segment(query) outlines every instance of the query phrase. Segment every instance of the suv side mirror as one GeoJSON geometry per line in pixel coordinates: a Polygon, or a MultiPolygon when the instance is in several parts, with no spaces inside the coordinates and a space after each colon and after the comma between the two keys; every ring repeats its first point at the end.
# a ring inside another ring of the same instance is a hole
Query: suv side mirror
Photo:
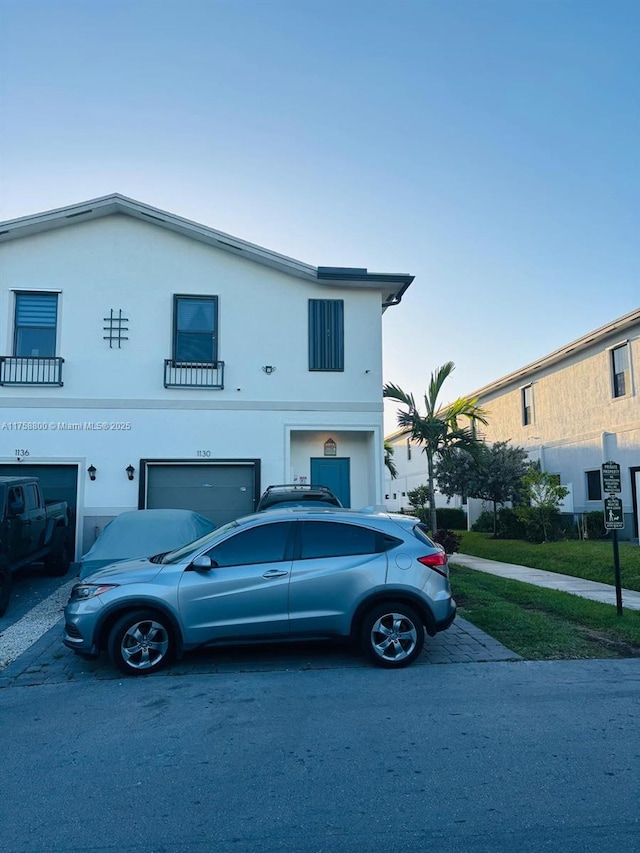
{"type": "Polygon", "coordinates": [[[206,555],[200,555],[193,560],[191,564],[191,568],[196,569],[200,569],[209,570],[213,568],[214,564],[209,556],[205,554],[206,555]]]}

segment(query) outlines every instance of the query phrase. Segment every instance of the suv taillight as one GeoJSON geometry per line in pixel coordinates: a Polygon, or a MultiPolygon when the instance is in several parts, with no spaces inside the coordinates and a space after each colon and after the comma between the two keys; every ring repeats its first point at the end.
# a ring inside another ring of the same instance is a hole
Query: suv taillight
{"type": "Polygon", "coordinates": [[[443,551],[439,551],[432,554],[417,558],[420,563],[432,569],[444,577],[448,577],[447,570],[440,567],[447,567],[447,556],[443,551]]]}

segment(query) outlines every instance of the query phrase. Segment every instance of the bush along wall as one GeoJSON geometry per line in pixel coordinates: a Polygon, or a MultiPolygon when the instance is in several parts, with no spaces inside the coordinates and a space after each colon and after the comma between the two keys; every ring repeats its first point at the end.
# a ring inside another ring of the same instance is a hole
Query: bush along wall
{"type": "Polygon", "coordinates": [[[462,509],[448,508],[436,508],[437,525],[439,529],[467,530],[467,517],[465,513],[462,509]]]}

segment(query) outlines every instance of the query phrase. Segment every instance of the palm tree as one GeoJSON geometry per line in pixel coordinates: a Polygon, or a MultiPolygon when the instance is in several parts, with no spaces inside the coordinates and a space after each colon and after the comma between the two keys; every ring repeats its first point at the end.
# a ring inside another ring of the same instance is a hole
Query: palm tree
{"type": "Polygon", "coordinates": [[[398,475],[398,470],[393,458],[393,456],[395,449],[389,441],[384,441],[384,462],[386,467],[389,472],[391,479],[396,479],[398,475]]]}
{"type": "Polygon", "coordinates": [[[397,419],[399,427],[417,443],[422,445],[422,451],[426,454],[431,527],[432,534],[437,529],[434,478],[434,461],[437,456],[444,457],[456,447],[475,454],[484,443],[476,435],[476,423],[487,424],[485,410],[478,406],[478,398],[460,397],[449,405],[441,406],[438,401],[443,384],[455,368],[454,362],[448,362],[432,372],[427,392],[424,396],[426,414],[421,414],[415,402],[413,394],[408,394],[396,385],[386,384],[383,390],[383,397],[396,401],[407,408],[398,412],[397,419]],[[467,425],[460,423],[461,419],[467,421],[467,425]]]}

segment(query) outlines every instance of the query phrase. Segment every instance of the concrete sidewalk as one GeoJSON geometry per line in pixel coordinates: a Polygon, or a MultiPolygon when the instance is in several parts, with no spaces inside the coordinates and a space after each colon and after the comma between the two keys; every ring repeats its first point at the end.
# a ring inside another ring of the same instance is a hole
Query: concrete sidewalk
{"type": "MultiPolygon", "coordinates": [[[[505,578],[512,579],[549,589],[559,590],[591,600],[616,606],[616,593],[615,586],[587,580],[570,576],[512,564],[494,561],[462,554],[454,553],[449,559],[451,564],[458,565],[505,578]]],[[[623,609],[640,611],[640,592],[622,589],[622,601],[623,609]]]]}

